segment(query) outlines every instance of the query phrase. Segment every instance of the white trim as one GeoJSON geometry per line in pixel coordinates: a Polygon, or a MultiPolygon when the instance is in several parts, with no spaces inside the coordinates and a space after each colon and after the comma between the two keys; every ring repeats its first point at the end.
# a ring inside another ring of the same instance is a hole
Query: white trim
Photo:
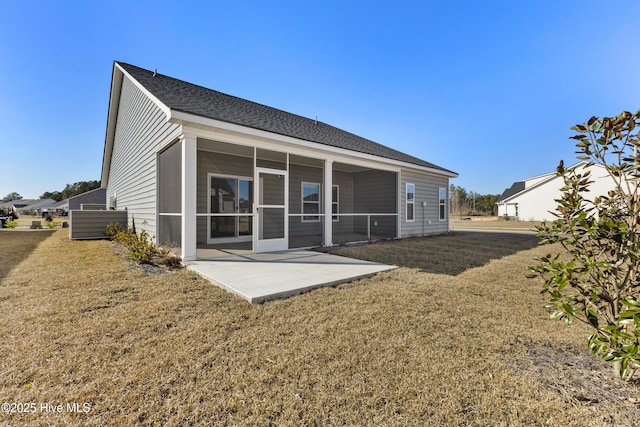
{"type": "Polygon", "coordinates": [[[166,116],[168,121],[171,117],[171,109],[162,102],[149,91],[139,82],[132,76],[122,67],[116,62],[115,66],[126,76],[151,100],[163,111],[166,116]]]}
{"type": "Polygon", "coordinates": [[[288,249],[288,233],[289,223],[288,219],[289,215],[289,189],[288,170],[284,170],[256,167],[254,170],[254,197],[256,202],[254,204],[254,225],[253,232],[254,252],[268,252],[288,249]],[[260,224],[262,217],[260,211],[261,208],[270,208],[283,209],[284,234],[283,238],[261,240],[259,237],[261,229],[260,224]],[[260,174],[267,174],[284,176],[284,196],[283,205],[268,205],[262,204],[262,187],[260,179],[260,174]]]}
{"type": "MultiPolygon", "coordinates": [[[[199,137],[210,140],[249,147],[282,152],[323,161],[328,160],[349,165],[358,166],[365,168],[394,172],[398,172],[400,167],[393,166],[386,162],[384,163],[374,160],[383,158],[377,158],[369,160],[362,157],[367,156],[374,158],[374,156],[367,155],[343,149],[335,149],[343,151],[345,155],[329,152],[332,147],[314,143],[307,142],[308,146],[304,148],[301,143],[297,143],[294,141],[303,141],[290,138],[293,142],[284,142],[273,139],[262,137],[258,137],[248,134],[233,133],[224,129],[212,128],[205,129],[198,127],[189,127],[185,126],[183,127],[197,133],[199,137]]],[[[431,175],[442,176],[441,174],[433,174],[431,175]]]]}
{"type": "Polygon", "coordinates": [[[318,207],[318,214],[322,212],[321,208],[323,199],[321,194],[322,188],[322,184],[314,182],[301,181],[301,212],[304,216],[301,216],[301,223],[313,223],[320,222],[321,220],[319,215],[315,214],[309,214],[305,213],[304,208],[305,203],[317,203],[318,207]],[[304,188],[305,184],[318,186],[318,201],[316,202],[315,201],[305,202],[304,197],[304,188]],[[313,217],[317,217],[317,219],[304,219],[305,216],[313,217]]]}
{"type": "Polygon", "coordinates": [[[332,222],[339,222],[340,206],[339,193],[340,193],[339,189],[339,185],[332,185],[332,191],[331,196],[332,194],[331,201],[332,199],[331,206],[331,212],[332,222]],[[334,202],[333,199],[333,188],[337,189],[336,190],[336,201],[334,202]],[[333,213],[333,206],[335,203],[336,207],[336,211],[337,212],[333,213]],[[334,217],[335,214],[335,219],[334,217]]]}
{"type": "MultiPolygon", "coordinates": [[[[446,176],[452,178],[458,177],[458,173],[423,166],[370,154],[362,153],[350,150],[295,138],[274,133],[225,122],[219,120],[198,116],[183,112],[172,110],[169,121],[173,123],[180,124],[184,126],[195,125],[194,128],[201,132],[211,131],[203,127],[218,129],[230,137],[233,136],[227,132],[234,132],[263,139],[275,143],[291,145],[307,149],[300,152],[307,153],[309,149],[323,153],[327,153],[359,159],[377,162],[388,166],[389,170],[397,171],[399,167],[417,170],[441,176],[446,176]]],[[[293,154],[298,154],[293,147],[286,149],[293,154]]],[[[379,165],[376,169],[385,169],[379,165]]],[[[340,160],[333,159],[335,162],[340,160]]],[[[353,164],[353,161],[347,162],[353,164]]]]}
{"type": "Polygon", "coordinates": [[[402,208],[402,171],[399,171],[396,175],[396,189],[397,193],[396,198],[397,226],[396,224],[397,230],[397,238],[401,238],[403,233],[402,227],[403,225],[401,214],[402,208]]]}
{"type": "Polygon", "coordinates": [[[324,207],[319,211],[325,213],[323,228],[323,246],[333,246],[333,216],[329,217],[332,213],[332,199],[333,177],[333,160],[325,160],[323,166],[324,196],[324,207]]]}
{"type": "Polygon", "coordinates": [[[416,214],[415,205],[416,187],[414,183],[407,182],[405,185],[405,222],[411,223],[415,221],[416,214]],[[411,219],[408,218],[408,214],[409,210],[408,208],[410,204],[413,206],[412,213],[413,214],[411,219]],[[409,191],[409,186],[412,186],[413,190],[412,193],[413,197],[410,202],[408,197],[409,191]]]}
{"type": "Polygon", "coordinates": [[[181,255],[183,261],[190,261],[196,259],[197,237],[197,229],[195,220],[197,211],[197,198],[196,194],[197,182],[197,140],[194,134],[181,134],[181,157],[182,169],[181,190],[182,194],[181,203],[181,210],[182,214],[181,223],[181,255]]]}
{"type": "Polygon", "coordinates": [[[448,215],[447,209],[448,201],[448,193],[446,188],[440,187],[439,186],[438,197],[438,213],[439,221],[447,221],[448,215]],[[444,191],[445,195],[444,200],[444,202],[441,201],[440,195],[441,191],[444,191]],[[443,206],[444,208],[444,218],[441,217],[440,212],[440,207],[443,206]]]}

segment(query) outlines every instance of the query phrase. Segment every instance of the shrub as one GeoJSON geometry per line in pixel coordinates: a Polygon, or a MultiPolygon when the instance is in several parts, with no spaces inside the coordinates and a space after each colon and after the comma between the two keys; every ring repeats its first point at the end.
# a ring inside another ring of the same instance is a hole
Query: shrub
{"type": "Polygon", "coordinates": [[[53,229],[60,225],[60,222],[52,221],[46,221],[46,224],[49,229],[53,229]]]}
{"type": "Polygon", "coordinates": [[[164,258],[168,257],[169,253],[166,249],[160,248],[153,243],[152,239],[144,229],[140,233],[136,233],[134,228],[126,227],[119,223],[112,223],[107,225],[106,230],[106,234],[111,237],[113,241],[121,245],[127,249],[129,258],[141,264],[151,264],[155,258],[164,258]]]}
{"type": "Polygon", "coordinates": [[[18,222],[16,221],[6,221],[4,225],[6,228],[10,228],[13,229],[17,227],[18,226],[18,222]]]}
{"type": "Polygon", "coordinates": [[[599,165],[604,167],[614,184],[608,194],[589,197],[589,189],[593,182],[588,171],[582,172],[565,168],[561,161],[557,172],[564,182],[554,221],[537,227],[542,244],[557,243],[563,248],[563,254],[543,256],[537,259],[538,264],[530,267],[531,277],[543,277],[543,292],[551,297],[546,307],[552,319],[564,319],[569,325],[575,318],[591,326],[595,331],[587,340],[593,354],[600,355],[603,360],[615,363],[616,370],[622,378],[629,379],[640,366],[640,230],[640,199],[637,186],[640,167],[637,148],[640,144],[639,134],[636,129],[640,122],[640,110],[634,114],[627,112],[615,117],[592,118],[586,123],[572,127],[579,133],[571,138],[578,140],[579,159],[587,161],[587,166],[599,165]]]}

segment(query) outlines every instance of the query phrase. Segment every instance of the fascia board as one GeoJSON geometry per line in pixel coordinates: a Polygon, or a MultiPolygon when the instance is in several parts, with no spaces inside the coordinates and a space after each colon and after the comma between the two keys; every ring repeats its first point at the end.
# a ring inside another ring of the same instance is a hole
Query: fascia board
{"type": "Polygon", "coordinates": [[[155,104],[162,110],[168,120],[171,114],[171,110],[134,78],[122,67],[115,61],[112,77],[106,133],[101,179],[101,187],[107,188],[111,158],[115,136],[115,128],[116,126],[123,81],[125,76],[155,104]]]}
{"type": "Polygon", "coordinates": [[[145,87],[133,77],[123,68],[118,64],[116,62],[116,65],[126,77],[133,82],[135,86],[141,90],[145,95],[155,103],[157,107],[163,111],[169,121],[171,114],[171,109],[162,102],[145,87]]]}
{"type": "Polygon", "coordinates": [[[109,177],[109,172],[115,135],[115,130],[119,106],[123,75],[122,74],[122,70],[114,61],[114,68],[113,66],[110,92],[106,130],[105,139],[105,144],[103,153],[103,157],[101,179],[101,187],[106,188],[109,177]]]}
{"type": "MultiPolygon", "coordinates": [[[[196,129],[209,128],[219,129],[224,131],[242,134],[286,144],[317,152],[330,153],[343,157],[356,158],[394,166],[394,170],[400,168],[416,170],[440,176],[445,176],[451,178],[458,177],[458,174],[438,169],[425,167],[383,157],[354,151],[313,142],[278,134],[253,128],[195,115],[181,111],[171,110],[170,121],[184,126],[195,125],[196,129]]],[[[304,155],[304,150],[299,153],[304,155]]]]}

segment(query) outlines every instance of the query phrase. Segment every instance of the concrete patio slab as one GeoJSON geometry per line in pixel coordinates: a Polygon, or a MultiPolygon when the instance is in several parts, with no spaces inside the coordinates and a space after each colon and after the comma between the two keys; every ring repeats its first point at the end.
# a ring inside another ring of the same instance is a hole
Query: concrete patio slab
{"type": "Polygon", "coordinates": [[[397,268],[393,266],[359,260],[323,253],[306,250],[298,250],[264,253],[253,253],[249,251],[208,250],[200,252],[198,260],[186,263],[187,268],[197,272],[223,288],[242,297],[252,303],[261,303],[269,300],[285,298],[321,287],[332,286],[372,275],[376,273],[397,268]]]}

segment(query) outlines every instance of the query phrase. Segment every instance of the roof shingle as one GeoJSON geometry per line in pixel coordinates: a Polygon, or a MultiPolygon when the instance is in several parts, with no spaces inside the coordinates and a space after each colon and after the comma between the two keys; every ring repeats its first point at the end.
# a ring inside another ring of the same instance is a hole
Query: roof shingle
{"type": "Polygon", "coordinates": [[[524,190],[525,190],[525,184],[524,180],[519,182],[514,182],[510,188],[505,189],[501,196],[500,197],[497,202],[500,202],[524,190]]]}
{"type": "Polygon", "coordinates": [[[330,146],[382,157],[455,174],[454,172],[372,141],[342,130],[324,123],[209,89],[121,62],[115,62],[121,67],[171,110],[182,112],[283,135],[330,146]]]}

